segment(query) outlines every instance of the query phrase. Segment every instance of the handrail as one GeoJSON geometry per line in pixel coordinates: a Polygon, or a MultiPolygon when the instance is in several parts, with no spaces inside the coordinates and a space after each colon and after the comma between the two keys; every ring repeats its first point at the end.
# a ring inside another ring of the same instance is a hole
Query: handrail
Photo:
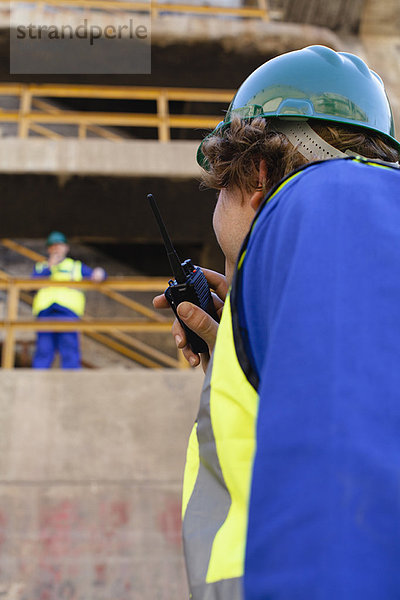
{"type": "Polygon", "coordinates": [[[9,319],[0,321],[0,328],[6,328],[11,326],[15,330],[48,331],[64,332],[69,331],[80,331],[84,332],[91,331],[112,332],[116,329],[120,329],[124,331],[145,332],[170,332],[172,322],[159,323],[142,321],[133,321],[113,319],[109,320],[77,321],[65,321],[52,319],[46,320],[42,318],[39,320],[25,320],[9,319]]]}
{"type": "Polygon", "coordinates": [[[156,100],[159,96],[161,92],[167,96],[168,100],[187,100],[203,102],[206,101],[219,101],[223,102],[232,99],[232,90],[224,89],[186,88],[139,86],[82,85],[74,84],[35,84],[13,83],[0,83],[0,89],[2,94],[19,95],[22,91],[27,90],[34,96],[88,98],[127,99],[156,100]]]}
{"type": "MultiPolygon", "coordinates": [[[[75,281],[53,281],[45,278],[41,279],[37,278],[32,279],[18,278],[12,278],[13,286],[19,290],[36,290],[45,287],[61,287],[78,288],[86,290],[93,289],[96,291],[103,291],[107,289],[126,291],[138,291],[142,292],[147,291],[155,292],[165,290],[167,278],[155,277],[116,277],[108,278],[101,282],[94,282],[89,280],[75,281]]],[[[0,279],[0,289],[8,289],[9,283],[0,279]]]]}
{"type": "MultiPolygon", "coordinates": [[[[21,0],[21,3],[27,3],[36,5],[61,6],[73,8],[90,9],[118,12],[149,12],[154,18],[163,12],[176,13],[199,14],[213,16],[232,16],[236,17],[260,19],[267,21],[269,20],[269,13],[266,0],[257,0],[257,7],[229,7],[183,4],[174,4],[166,2],[148,1],[140,1],[102,0],[21,0]]],[[[10,4],[10,0],[0,0],[0,4],[10,4]]],[[[13,0],[14,5],[18,3],[17,0],[13,0]]]]}
{"type": "MultiPolygon", "coordinates": [[[[0,88],[0,96],[16,96],[19,100],[19,110],[0,110],[0,122],[18,124],[18,137],[27,138],[30,129],[46,137],[57,138],[64,137],[60,133],[52,131],[48,126],[63,125],[76,125],[75,137],[86,138],[88,129],[96,135],[116,141],[127,138],[120,135],[115,130],[109,131],[103,127],[141,127],[154,128],[158,133],[159,142],[168,142],[171,138],[171,128],[184,129],[213,129],[221,119],[222,115],[171,114],[169,103],[173,101],[201,103],[220,103],[227,106],[234,95],[234,90],[138,87],[128,86],[109,86],[87,85],[1,83],[0,88]],[[40,98],[61,98],[127,100],[144,100],[149,102],[149,113],[109,112],[65,110],[42,100],[40,98]]],[[[198,138],[202,137],[201,131],[198,138]]]]}

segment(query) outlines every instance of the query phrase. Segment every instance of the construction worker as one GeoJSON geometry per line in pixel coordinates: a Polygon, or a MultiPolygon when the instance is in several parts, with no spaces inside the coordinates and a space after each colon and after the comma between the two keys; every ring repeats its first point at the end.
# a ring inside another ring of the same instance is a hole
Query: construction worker
{"type": "MultiPolygon", "coordinates": [[[[49,234],[46,242],[48,257],[47,261],[36,263],[32,274],[33,278],[48,278],[53,281],[80,281],[84,278],[99,282],[105,279],[105,270],[99,267],[92,269],[80,261],[68,257],[69,247],[65,235],[58,231],[54,231],[49,234]]],[[[39,319],[77,320],[83,316],[85,305],[85,295],[80,289],[54,286],[40,289],[34,297],[33,306],[33,315],[39,319]]],[[[67,332],[39,332],[37,336],[37,344],[32,366],[37,369],[50,369],[56,352],[60,353],[62,369],[77,369],[81,367],[79,336],[78,332],[69,331],[67,332]]]]}
{"type": "MultiPolygon", "coordinates": [[[[226,258],[226,276],[205,272],[211,285],[217,288],[219,309],[225,300],[220,326],[198,307],[186,302],[177,309],[182,321],[207,341],[212,356],[207,368],[198,417],[189,442],[183,492],[183,532],[185,557],[192,600],[396,600],[400,592],[400,510],[399,479],[400,451],[400,199],[399,142],[395,139],[392,115],[382,81],[359,57],[317,45],[276,57],[255,70],[240,87],[222,123],[202,142],[198,154],[205,184],[220,191],[213,219],[214,230],[226,258]]],[[[176,321],[172,331],[189,361],[207,366],[208,356],[198,357],[187,347],[184,331],[176,321]]],[[[168,307],[162,296],[153,301],[158,308],[168,307]]]]}

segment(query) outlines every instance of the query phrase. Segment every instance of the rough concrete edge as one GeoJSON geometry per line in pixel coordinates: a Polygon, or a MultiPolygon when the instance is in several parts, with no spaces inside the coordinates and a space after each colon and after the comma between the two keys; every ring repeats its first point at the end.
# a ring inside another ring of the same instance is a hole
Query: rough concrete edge
{"type": "Polygon", "coordinates": [[[154,21],[152,27],[152,43],[162,46],[179,43],[190,45],[201,43],[219,42],[228,51],[233,49],[240,53],[249,53],[249,42],[251,47],[260,52],[271,53],[279,53],[314,44],[322,44],[337,49],[341,46],[340,38],[328,28],[304,24],[276,22],[267,22],[260,20],[249,19],[245,20],[233,19],[223,19],[224,27],[221,29],[221,20],[216,18],[208,18],[198,19],[188,16],[167,16],[154,21]]]}

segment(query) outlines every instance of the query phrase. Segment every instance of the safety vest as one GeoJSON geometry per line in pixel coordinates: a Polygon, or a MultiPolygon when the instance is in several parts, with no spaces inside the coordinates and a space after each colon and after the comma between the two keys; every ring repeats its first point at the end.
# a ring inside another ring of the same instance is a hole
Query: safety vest
{"type": "MultiPolygon", "coordinates": [[[[79,316],[84,315],[85,301],[85,294],[78,289],[65,287],[55,287],[47,287],[40,289],[34,297],[33,306],[33,313],[35,316],[55,303],[59,305],[67,308],[79,316]]],[[[39,273],[45,269],[50,268],[51,273],[50,280],[55,281],[82,281],[82,263],[66,257],[64,260],[56,265],[49,267],[47,262],[36,263],[36,272],[39,273]]]]}
{"type": "Polygon", "coordinates": [[[239,364],[234,343],[230,300],[229,295],[226,300],[212,360],[208,367],[201,397],[198,419],[190,437],[185,471],[183,497],[183,529],[184,549],[192,600],[242,599],[242,579],[244,564],[249,492],[255,443],[255,420],[257,412],[258,398],[256,390],[251,386],[239,364]]]}
{"type": "MultiPolygon", "coordinates": [[[[254,367],[246,353],[236,308],[236,300],[240,289],[248,244],[261,212],[262,206],[254,221],[241,250],[231,291],[227,296],[218,333],[214,352],[206,373],[197,421],[189,439],[183,489],[183,540],[187,572],[192,600],[242,600],[249,499],[256,438],[256,421],[258,409],[258,380],[254,367]]],[[[275,188],[264,202],[264,206],[278,194],[293,178],[301,176],[304,167],[289,176],[275,188]]],[[[359,160],[374,166],[388,168],[381,164],[359,160]]]]}

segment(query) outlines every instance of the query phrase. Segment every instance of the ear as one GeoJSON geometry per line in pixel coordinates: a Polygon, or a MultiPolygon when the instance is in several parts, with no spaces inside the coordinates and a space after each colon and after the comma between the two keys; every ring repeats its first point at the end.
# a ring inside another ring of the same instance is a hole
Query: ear
{"type": "Polygon", "coordinates": [[[266,190],[267,170],[266,163],[264,159],[260,159],[259,170],[258,184],[256,189],[252,195],[250,199],[250,205],[256,213],[260,205],[266,194],[266,190]]]}

